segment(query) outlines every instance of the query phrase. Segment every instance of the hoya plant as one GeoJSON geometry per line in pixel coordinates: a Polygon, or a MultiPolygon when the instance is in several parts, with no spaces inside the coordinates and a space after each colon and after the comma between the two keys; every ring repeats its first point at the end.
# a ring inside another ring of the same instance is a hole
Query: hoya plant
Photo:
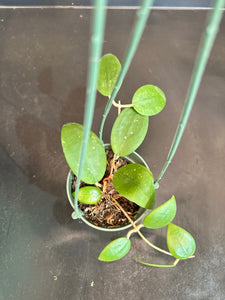
{"type": "MultiPolygon", "coordinates": [[[[156,202],[156,186],[152,172],[145,166],[135,163],[129,163],[118,168],[116,168],[119,158],[126,157],[132,153],[141,145],[148,131],[149,117],[157,114],[162,111],[166,103],[166,97],[162,90],[158,87],[151,84],[147,84],[138,88],[135,92],[129,104],[122,104],[113,100],[113,104],[118,110],[118,115],[112,127],[110,141],[111,147],[114,154],[109,176],[104,178],[107,166],[107,158],[103,142],[94,132],[90,132],[84,166],[81,177],[82,185],[79,190],[78,199],[81,204],[94,205],[102,200],[103,193],[106,193],[104,184],[106,180],[111,182],[112,188],[116,190],[119,194],[138,206],[152,211],[145,218],[142,224],[137,226],[126,211],[123,208],[113,197],[112,200],[118,208],[127,218],[134,228],[128,232],[127,236],[116,239],[107,245],[102,251],[99,256],[99,260],[104,261],[113,261],[121,258],[129,252],[131,244],[130,239],[131,234],[136,232],[152,247],[164,253],[175,257],[176,259],[172,265],[161,265],[162,267],[168,267],[175,266],[180,259],[186,259],[192,257],[195,251],[195,242],[191,234],[182,228],[172,223],[176,213],[176,201],[174,196],[169,200],[160,206],[154,209],[156,202]],[[143,227],[154,229],[163,227],[168,225],[167,234],[167,243],[169,252],[161,249],[154,245],[144,237],[140,230],[143,227]]],[[[61,137],[62,145],[66,160],[73,173],[77,176],[78,174],[82,140],[84,131],[84,127],[80,124],[74,123],[69,123],[62,126],[61,137]]],[[[111,95],[121,70],[121,65],[117,57],[112,54],[106,54],[100,59],[97,89],[103,95],[110,98],[111,95]]],[[[140,263],[148,264],[144,262],[138,260],[140,263]]],[[[150,264],[152,266],[160,266],[160,265],[150,264]]]]}

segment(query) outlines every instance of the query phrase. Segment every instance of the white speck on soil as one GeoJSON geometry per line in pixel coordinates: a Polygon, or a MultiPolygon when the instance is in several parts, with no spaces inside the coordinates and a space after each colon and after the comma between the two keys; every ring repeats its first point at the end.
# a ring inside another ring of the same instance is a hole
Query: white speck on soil
{"type": "Polygon", "coordinates": [[[94,283],[95,284],[93,280],[90,285],[92,286],[90,287],[94,287],[94,283]]]}
{"type": "Polygon", "coordinates": [[[56,281],[58,279],[57,276],[53,276],[54,280],[56,281]]]}

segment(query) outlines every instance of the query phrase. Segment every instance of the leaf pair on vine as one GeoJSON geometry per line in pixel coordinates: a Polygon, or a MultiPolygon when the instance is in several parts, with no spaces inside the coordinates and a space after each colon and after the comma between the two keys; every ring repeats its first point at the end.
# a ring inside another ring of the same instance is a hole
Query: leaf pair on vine
{"type": "MultiPolygon", "coordinates": [[[[158,114],[164,107],[166,103],[166,98],[162,90],[157,87],[153,85],[144,85],[137,90],[134,94],[132,101],[135,111],[142,115],[147,116],[152,116],[158,114]]],[[[97,89],[102,95],[110,97],[112,93],[121,70],[121,65],[117,57],[110,53],[103,56],[100,61],[99,70],[98,82],[97,89]]]]}
{"type": "MultiPolygon", "coordinates": [[[[137,90],[133,95],[131,107],[125,108],[116,120],[113,126],[111,136],[111,145],[114,153],[119,156],[124,156],[128,155],[137,149],[143,141],[147,133],[149,120],[148,117],[159,113],[164,107],[166,103],[166,98],[163,92],[157,87],[153,85],[144,85],[137,90]]],[[[115,85],[121,69],[120,61],[112,54],[106,54],[101,58],[100,62],[98,82],[98,90],[102,95],[110,97],[115,85]]]]}
{"type": "MultiPolygon", "coordinates": [[[[196,247],[195,241],[191,234],[184,229],[172,223],[171,223],[174,218],[176,214],[176,201],[173,195],[172,198],[166,202],[149,213],[145,218],[143,222],[143,227],[154,229],[161,228],[168,225],[167,234],[167,242],[168,248],[170,252],[175,258],[180,259],[186,259],[190,257],[194,254],[196,247]]],[[[99,256],[99,260],[104,261],[114,261],[119,259],[125,256],[129,252],[131,245],[130,238],[129,240],[130,235],[128,233],[127,237],[118,238],[108,244],[102,251],[99,256]]],[[[156,266],[161,266],[145,263],[139,260],[138,261],[147,265],[156,266]]],[[[166,265],[169,266],[175,266],[173,265],[166,265]]]]}

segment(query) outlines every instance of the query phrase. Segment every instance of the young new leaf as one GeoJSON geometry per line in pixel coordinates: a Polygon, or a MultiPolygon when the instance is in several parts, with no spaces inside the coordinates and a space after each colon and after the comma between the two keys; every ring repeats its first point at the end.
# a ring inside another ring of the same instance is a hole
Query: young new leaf
{"type": "MultiPolygon", "coordinates": [[[[81,188],[80,187],[78,197],[78,201],[82,203],[92,205],[92,204],[96,204],[101,198],[101,192],[97,187],[91,186],[86,186],[81,188]]],[[[72,194],[74,198],[74,195],[75,193],[72,194]]]]}
{"type": "Polygon", "coordinates": [[[171,222],[168,226],[167,235],[167,242],[168,248],[172,255],[177,258],[180,259],[185,259],[191,256],[195,252],[196,246],[195,241],[191,234],[182,228],[172,223],[171,222]]]}
{"type": "Polygon", "coordinates": [[[169,224],[174,218],[176,214],[176,201],[174,196],[172,196],[171,199],[166,202],[160,206],[156,208],[146,216],[143,222],[144,226],[148,228],[154,229],[163,227],[169,224]]]}
{"type": "Polygon", "coordinates": [[[143,141],[146,135],[148,128],[148,116],[143,116],[138,113],[132,108],[125,108],[122,112],[117,118],[113,126],[111,134],[111,143],[112,149],[115,154],[120,156],[124,156],[128,155],[137,149],[143,141]]]}
{"type": "Polygon", "coordinates": [[[118,171],[114,174],[113,179],[113,184],[116,190],[123,196],[142,207],[147,209],[153,207],[155,203],[155,197],[156,197],[154,185],[154,178],[150,170],[145,167],[141,165],[132,163],[122,167],[118,169],[118,171]]]}
{"type": "Polygon", "coordinates": [[[130,249],[131,243],[129,239],[125,237],[120,237],[122,238],[118,238],[109,243],[102,251],[99,256],[98,259],[102,261],[108,261],[108,262],[117,260],[123,257],[128,253],[130,249]]]}
{"type": "MultiPolygon", "coordinates": [[[[89,184],[93,184],[98,181],[101,180],[104,175],[106,167],[106,156],[104,148],[102,143],[96,135],[92,132],[90,132],[86,156],[81,178],[82,181],[89,184]]],[[[79,124],[75,123],[67,123],[62,128],[61,135],[61,139],[62,145],[66,160],[69,166],[75,175],[79,174],[78,173],[79,164],[81,148],[83,133],[83,126],[79,124]]]]}

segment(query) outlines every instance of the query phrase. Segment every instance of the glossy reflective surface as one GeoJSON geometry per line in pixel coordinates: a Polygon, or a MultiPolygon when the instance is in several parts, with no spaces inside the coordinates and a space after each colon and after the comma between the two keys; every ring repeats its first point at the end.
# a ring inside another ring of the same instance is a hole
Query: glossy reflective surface
{"type": "MultiPolygon", "coordinates": [[[[19,299],[23,300],[38,299],[111,299],[116,298],[128,300],[139,299],[223,299],[225,293],[224,282],[224,230],[225,188],[224,181],[225,117],[224,87],[225,69],[224,55],[225,43],[225,23],[223,18],[220,32],[216,40],[196,102],[177,154],[162,180],[158,192],[158,204],[165,202],[174,194],[177,200],[178,210],[174,223],[185,228],[195,237],[197,245],[196,259],[181,262],[173,269],[155,269],[140,265],[135,261],[135,257],[150,263],[171,263],[170,258],[156,252],[141,241],[138,236],[133,235],[131,239],[131,251],[121,261],[107,264],[97,261],[98,255],[108,242],[121,235],[117,233],[98,232],[82,223],[71,219],[72,210],[66,196],[65,184],[68,170],[60,144],[60,132],[62,124],[73,121],[82,123],[84,104],[87,69],[90,10],[56,9],[31,9],[0,9],[0,30],[1,34],[0,55],[0,134],[1,138],[0,219],[1,286],[0,299],[19,299]]],[[[151,15],[134,60],[118,97],[123,103],[129,103],[134,93],[143,84],[153,84],[159,86],[167,95],[167,104],[163,111],[150,119],[149,135],[138,150],[148,164],[155,177],[159,174],[167,155],[183,105],[201,33],[205,23],[206,11],[160,11],[154,10],[151,15]]],[[[134,18],[135,10],[109,10],[103,53],[112,52],[122,60],[134,18]]],[[[143,230],[147,237],[158,246],[166,249],[166,230],[143,230]]],[[[106,100],[98,94],[93,129],[97,134],[106,100]]],[[[105,125],[104,141],[109,142],[111,126],[117,113],[114,109],[105,125]]]]}

